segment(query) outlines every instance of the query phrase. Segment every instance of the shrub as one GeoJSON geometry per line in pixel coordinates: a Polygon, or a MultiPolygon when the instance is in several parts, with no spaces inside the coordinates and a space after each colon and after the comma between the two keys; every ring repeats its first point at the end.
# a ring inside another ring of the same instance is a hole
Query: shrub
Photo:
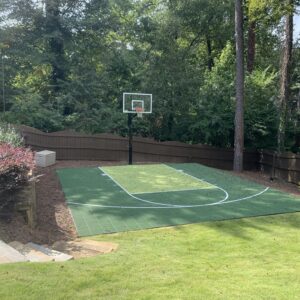
{"type": "Polygon", "coordinates": [[[20,135],[15,129],[15,128],[8,124],[4,123],[0,123],[0,144],[4,143],[12,145],[16,147],[19,147],[23,145],[23,139],[20,135]]]}
{"type": "Polygon", "coordinates": [[[12,197],[7,197],[7,195],[22,187],[26,183],[30,180],[34,166],[34,157],[33,153],[30,149],[21,147],[15,147],[9,144],[2,143],[0,146],[0,208],[6,206],[12,197]]]}

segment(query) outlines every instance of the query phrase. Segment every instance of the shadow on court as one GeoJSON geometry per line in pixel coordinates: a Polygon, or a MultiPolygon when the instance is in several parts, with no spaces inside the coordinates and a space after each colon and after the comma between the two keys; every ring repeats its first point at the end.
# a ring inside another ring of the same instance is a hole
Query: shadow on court
{"type": "MultiPolygon", "coordinates": [[[[194,190],[192,194],[188,192],[178,192],[176,205],[180,203],[194,204],[190,207],[179,207],[164,205],[172,202],[176,197],[168,201],[169,194],[163,193],[147,194],[143,195],[143,199],[154,203],[138,201],[130,195],[97,168],[60,169],[58,173],[65,195],[77,227],[78,235],[85,236],[106,233],[118,232],[203,222],[217,221],[295,212],[300,211],[300,198],[295,196],[271,189],[259,194],[265,187],[231,175],[224,176],[223,172],[196,164],[177,164],[172,166],[198,178],[205,176],[206,180],[212,183],[217,184],[228,191],[229,197],[225,202],[213,205],[214,201],[203,202],[203,196],[198,198],[202,206],[197,206],[196,198],[191,201],[190,197],[197,197],[194,190]],[[259,195],[254,197],[250,195],[259,195]]],[[[250,227],[265,231],[269,230],[268,226],[269,222],[276,222],[276,218],[271,218],[267,220],[256,218],[254,222],[250,219],[239,221],[237,226],[227,226],[226,222],[206,223],[204,224],[215,230],[220,230],[224,233],[246,239],[251,237],[246,233],[250,227]]],[[[286,218],[283,226],[299,227],[299,218],[286,218]]],[[[184,226],[176,229],[185,231],[184,226]]]]}

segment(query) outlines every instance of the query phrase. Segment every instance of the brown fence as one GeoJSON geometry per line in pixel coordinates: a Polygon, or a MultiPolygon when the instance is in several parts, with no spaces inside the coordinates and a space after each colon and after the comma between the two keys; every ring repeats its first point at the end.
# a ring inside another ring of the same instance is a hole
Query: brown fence
{"type": "MultiPolygon", "coordinates": [[[[128,142],[127,138],[109,134],[90,135],[78,133],[71,131],[64,131],[52,133],[46,133],[30,127],[25,126],[21,126],[20,129],[27,145],[32,147],[35,150],[42,150],[46,149],[55,151],[58,160],[91,160],[114,161],[126,161],[128,158],[128,142]]],[[[222,169],[232,169],[233,161],[233,150],[211,147],[198,144],[193,145],[177,142],[158,142],[151,139],[137,137],[133,139],[133,158],[134,162],[195,162],[222,169]]],[[[300,185],[300,155],[296,155],[291,153],[286,153],[279,155],[269,151],[264,151],[260,153],[253,151],[246,151],[244,159],[244,168],[247,170],[256,169],[260,169],[267,173],[272,177],[282,179],[300,185]]]]}
{"type": "MultiPolygon", "coordinates": [[[[35,129],[26,126],[22,126],[21,131],[27,145],[32,147],[35,150],[52,150],[56,152],[57,159],[62,160],[85,160],[126,161],[128,158],[128,142],[127,138],[109,134],[88,135],[70,131],[66,131],[51,133],[45,133],[35,129]]],[[[232,169],[233,161],[233,149],[223,149],[201,145],[193,145],[177,142],[158,142],[151,139],[137,137],[133,139],[133,158],[134,162],[195,162],[222,169],[232,169]]],[[[250,152],[245,153],[244,165],[245,169],[258,169],[259,155],[256,151],[250,152]]]]}
{"type": "Polygon", "coordinates": [[[290,182],[300,185],[300,156],[292,153],[288,153],[276,154],[276,152],[263,151],[260,156],[260,161],[261,169],[265,172],[269,173],[270,177],[277,178],[290,182]]]}

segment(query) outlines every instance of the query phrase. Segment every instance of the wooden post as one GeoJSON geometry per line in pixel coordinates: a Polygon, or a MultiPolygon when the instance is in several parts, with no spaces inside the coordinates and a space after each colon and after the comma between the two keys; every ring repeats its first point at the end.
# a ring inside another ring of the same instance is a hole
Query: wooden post
{"type": "Polygon", "coordinates": [[[277,153],[275,150],[273,153],[272,165],[271,172],[270,180],[272,180],[273,181],[275,177],[276,171],[276,167],[275,163],[276,164],[277,153]]]}
{"type": "Polygon", "coordinates": [[[16,200],[15,208],[18,211],[25,213],[26,220],[28,225],[29,225],[30,229],[34,229],[36,225],[36,219],[37,221],[36,212],[36,193],[35,182],[33,181],[31,182],[30,182],[19,191],[15,194],[16,200]]]}

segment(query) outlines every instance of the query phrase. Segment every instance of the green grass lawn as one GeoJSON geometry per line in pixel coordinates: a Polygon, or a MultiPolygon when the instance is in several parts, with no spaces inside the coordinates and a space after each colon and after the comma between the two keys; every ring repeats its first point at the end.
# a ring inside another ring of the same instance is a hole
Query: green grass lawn
{"type": "Polygon", "coordinates": [[[289,214],[205,223],[114,234],[93,237],[98,240],[112,241],[119,243],[119,250],[111,254],[64,263],[28,263],[5,265],[0,265],[0,299],[147,299],[299,299],[300,291],[300,233],[300,213],[289,214]]]}

